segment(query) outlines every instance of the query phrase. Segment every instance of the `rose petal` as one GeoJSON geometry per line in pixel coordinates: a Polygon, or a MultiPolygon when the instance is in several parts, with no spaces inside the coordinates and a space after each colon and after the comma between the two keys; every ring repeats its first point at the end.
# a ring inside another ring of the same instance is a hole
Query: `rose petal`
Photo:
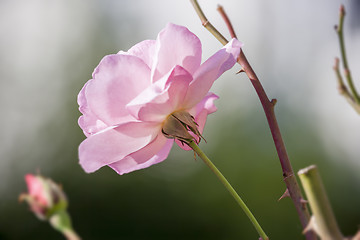
{"type": "MultiPolygon", "coordinates": [[[[216,106],[214,105],[214,101],[219,98],[218,96],[210,92],[202,99],[201,103],[200,101],[196,106],[189,110],[189,113],[193,116],[195,116],[195,121],[198,125],[198,129],[200,133],[202,133],[207,119],[207,116],[217,110],[216,106]]],[[[184,144],[183,145],[180,141],[176,140],[176,142],[182,149],[187,150],[191,150],[191,149],[188,145],[184,144]]]]}
{"type": "Polygon", "coordinates": [[[44,206],[48,206],[49,204],[49,197],[46,192],[48,191],[46,190],[43,182],[40,178],[35,176],[31,174],[27,174],[25,175],[25,179],[28,189],[29,195],[35,199],[36,201],[44,206]]]}
{"type": "Polygon", "coordinates": [[[153,58],[155,50],[155,45],[156,41],[154,40],[145,40],[135,45],[128,50],[128,53],[141,59],[151,68],[153,63],[153,58]]]}
{"type": "Polygon", "coordinates": [[[170,72],[161,79],[146,89],[141,93],[127,105],[127,108],[132,115],[136,118],[142,121],[152,121],[161,122],[170,114],[179,108],[182,104],[188,88],[189,84],[192,80],[192,76],[183,68],[180,66],[175,66],[170,72]]]}
{"type": "Polygon", "coordinates": [[[120,160],[128,155],[137,151],[147,145],[157,136],[160,131],[161,126],[159,124],[138,122],[132,122],[110,128],[89,137],[82,142],[79,147],[79,155],[80,163],[84,170],[89,173],[97,170],[101,167],[120,160]]]}
{"type": "Polygon", "coordinates": [[[171,70],[174,66],[179,65],[184,68],[192,75],[200,65],[201,61],[201,43],[197,36],[184,27],[169,23],[158,35],[156,42],[156,51],[153,62],[152,75],[152,82],[155,82],[171,70]]]}
{"type": "Polygon", "coordinates": [[[193,76],[194,80],[190,84],[184,104],[188,109],[194,106],[206,95],[216,79],[224,72],[229,69],[235,64],[239,54],[242,43],[235,39],[232,39],[230,42],[212,56],[199,67],[193,76]]]}
{"type": "MultiPolygon", "coordinates": [[[[215,99],[216,100],[220,98],[215,94],[211,92],[210,92],[206,94],[206,95],[199,103],[188,111],[192,116],[195,116],[195,120],[196,120],[199,114],[204,110],[209,114],[213,113],[218,110],[214,103],[215,99]]],[[[201,129],[203,128],[199,125],[199,130],[201,127],[201,129]]],[[[198,122],[196,123],[200,124],[198,122]]],[[[202,132],[202,130],[200,131],[202,132]]]]}
{"type": "Polygon", "coordinates": [[[127,103],[137,96],[141,92],[150,85],[150,69],[142,60],[135,56],[119,54],[105,56],[102,60],[99,65],[95,70],[93,74],[93,80],[88,83],[85,89],[85,96],[89,107],[91,111],[95,115],[108,126],[124,123],[124,122],[133,120],[133,118],[128,112],[125,107],[127,103]]]}
{"type": "Polygon", "coordinates": [[[78,95],[78,97],[79,111],[84,114],[83,115],[79,117],[78,122],[79,125],[87,137],[100,131],[108,127],[105,123],[98,119],[98,118],[91,110],[88,105],[85,95],[85,90],[88,85],[88,83],[92,81],[93,80],[89,80],[83,87],[78,95]]]}
{"type": "Polygon", "coordinates": [[[114,169],[117,173],[121,175],[127,173],[137,170],[145,168],[158,163],[166,159],[170,151],[174,141],[166,138],[160,133],[157,138],[152,142],[145,147],[141,149],[134,153],[133,153],[121,160],[111,164],[109,166],[114,169]]]}

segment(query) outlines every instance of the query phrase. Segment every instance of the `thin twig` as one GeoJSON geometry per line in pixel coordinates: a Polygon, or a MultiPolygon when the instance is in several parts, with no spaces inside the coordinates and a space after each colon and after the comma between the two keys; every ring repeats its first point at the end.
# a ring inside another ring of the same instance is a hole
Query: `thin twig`
{"type": "Polygon", "coordinates": [[[217,9],[224,20],[226,24],[230,34],[232,38],[237,38],[237,37],[231,22],[226,13],[225,12],[224,8],[220,5],[219,4],[217,9]]]}
{"type": "Polygon", "coordinates": [[[203,26],[211,33],[224,45],[225,45],[229,42],[228,41],[213,25],[208,21],[199,5],[197,1],[190,0],[196,12],[200,19],[203,26]]]}
{"type": "Polygon", "coordinates": [[[346,54],[344,37],[343,28],[344,19],[346,12],[345,14],[345,9],[343,5],[341,5],[340,8],[339,21],[339,25],[334,27],[338,35],[340,48],[342,61],[344,70],[344,74],[351,92],[353,98],[355,102],[359,105],[360,105],[360,97],[353,83],[353,82],[350,69],[348,63],[346,54]]]}
{"type": "Polygon", "coordinates": [[[339,59],[337,58],[335,58],[335,63],[333,67],[334,70],[338,81],[338,88],[341,95],[343,95],[350,105],[360,114],[360,105],[356,103],[350,92],[349,93],[348,89],[344,83],[342,76],[340,72],[339,65],[339,59]]]}
{"type": "MultiPolygon", "coordinates": [[[[283,177],[291,198],[293,201],[303,227],[304,228],[306,227],[310,219],[310,215],[306,205],[303,202],[303,197],[295,176],[290,162],[285,147],[276,118],[274,111],[276,100],[274,99],[270,101],[267,95],[255,73],[245,56],[243,50],[241,50],[240,55],[238,59],[238,63],[242,66],[242,69],[247,75],[254,87],[257,94],[262,105],[269,125],[276,148],[280,161],[283,172],[283,177]]],[[[202,22],[209,23],[209,22],[202,11],[196,0],[190,0],[194,7],[202,22]]],[[[307,240],[313,240],[317,239],[315,234],[313,232],[309,232],[305,235],[307,240]]],[[[215,31],[211,28],[206,28],[218,39],[217,35],[218,31],[215,31]]],[[[225,42],[218,40],[225,45],[227,41],[225,42]]]]}

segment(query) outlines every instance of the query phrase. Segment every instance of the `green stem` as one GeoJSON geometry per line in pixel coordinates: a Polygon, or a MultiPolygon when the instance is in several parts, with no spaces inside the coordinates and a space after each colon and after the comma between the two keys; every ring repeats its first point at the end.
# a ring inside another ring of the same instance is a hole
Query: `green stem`
{"type": "Polygon", "coordinates": [[[70,215],[65,211],[67,210],[62,210],[64,211],[59,211],[52,215],[49,220],[54,229],[58,230],[60,232],[65,236],[67,240],[81,240],[81,239],[73,229],[72,227],[70,215]]]}
{"type": "Polygon", "coordinates": [[[267,240],[269,239],[254,216],[244,202],[237,193],[231,185],[227,180],[211,161],[205,154],[198,146],[194,141],[189,141],[189,145],[198,155],[211,170],[218,178],[220,181],[230,193],[245,213],[253,225],[260,236],[263,240],[267,240]]]}
{"type": "Polygon", "coordinates": [[[308,200],[315,219],[316,228],[315,229],[318,234],[322,239],[333,240],[342,240],[343,238],[338,226],[328,198],[322,181],[316,166],[314,165],[305,168],[300,170],[298,173],[308,200]]]}
{"type": "Polygon", "coordinates": [[[198,3],[196,0],[190,0],[196,12],[200,19],[202,24],[209,32],[213,34],[218,41],[219,41],[224,45],[225,45],[229,42],[228,41],[213,25],[208,21],[198,3]]]}
{"type": "Polygon", "coordinates": [[[352,107],[360,114],[360,104],[357,104],[349,91],[344,83],[343,79],[340,73],[339,66],[339,59],[337,58],[335,58],[335,64],[333,68],[335,72],[338,82],[338,86],[340,94],[342,94],[352,107]]]}
{"type": "Polygon", "coordinates": [[[346,79],[347,79],[348,84],[354,99],[357,104],[360,104],[360,98],[354,85],[353,82],[350,70],[347,59],[345,47],[344,35],[343,30],[343,26],[345,14],[345,10],[343,5],[341,5],[340,9],[339,24],[336,28],[338,35],[342,60],[346,79]]]}

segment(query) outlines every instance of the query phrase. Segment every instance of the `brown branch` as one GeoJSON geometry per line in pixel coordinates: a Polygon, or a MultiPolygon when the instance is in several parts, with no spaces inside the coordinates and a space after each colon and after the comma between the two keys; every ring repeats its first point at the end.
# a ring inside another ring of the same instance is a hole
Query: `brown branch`
{"type": "Polygon", "coordinates": [[[220,6],[219,4],[217,9],[222,17],[226,24],[230,34],[232,38],[237,38],[237,37],[231,22],[226,13],[225,12],[225,11],[221,5],[220,6]]]}
{"type": "MultiPolygon", "coordinates": [[[[270,129],[275,145],[281,165],[283,173],[283,178],[292,200],[299,216],[301,224],[305,229],[310,219],[310,215],[307,206],[303,202],[303,197],[295,176],[281,135],[274,111],[274,107],[276,102],[276,98],[270,101],[262,85],[251,66],[242,49],[237,62],[242,66],[242,70],[246,73],[252,84],[256,92],[263,107],[270,129]]],[[[196,0],[190,0],[194,7],[202,22],[210,23],[209,22],[201,10],[196,0]]],[[[307,240],[317,240],[316,235],[312,231],[305,234],[307,240]]],[[[222,17],[226,16],[225,22],[227,23],[228,27],[231,25],[224,11],[222,11],[222,17]]],[[[213,35],[219,39],[212,31],[207,28],[213,35]]],[[[227,42],[221,42],[225,45],[227,42]]]]}

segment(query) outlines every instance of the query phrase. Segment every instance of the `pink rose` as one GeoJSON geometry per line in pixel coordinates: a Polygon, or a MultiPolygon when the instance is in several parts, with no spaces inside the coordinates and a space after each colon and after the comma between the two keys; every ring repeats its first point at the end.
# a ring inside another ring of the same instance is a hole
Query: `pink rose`
{"type": "MultiPolygon", "coordinates": [[[[79,110],[83,114],[79,119],[79,124],[87,138],[79,145],[79,157],[81,166],[88,173],[93,172],[106,165],[114,169],[119,175],[147,167],[160,162],[167,158],[174,141],[164,136],[163,131],[163,124],[169,116],[176,112],[185,112],[193,116],[201,134],[206,121],[207,115],[216,111],[214,100],[218,98],[215,94],[208,92],[214,81],[225,71],[231,68],[235,63],[242,45],[238,40],[232,39],[227,45],[201,64],[201,44],[199,39],[185,27],[172,24],[168,24],[159,34],[156,40],[146,40],[135,45],[126,52],[121,51],[117,54],[109,55],[104,57],[93,73],[93,78],[86,83],[78,95],[79,110]]],[[[177,141],[180,147],[187,148],[177,141]]]]}

